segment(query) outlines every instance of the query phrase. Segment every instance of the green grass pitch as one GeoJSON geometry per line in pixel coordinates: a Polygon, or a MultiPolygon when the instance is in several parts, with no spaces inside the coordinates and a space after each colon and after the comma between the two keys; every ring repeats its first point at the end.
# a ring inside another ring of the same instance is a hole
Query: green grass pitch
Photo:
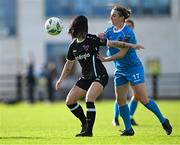
{"type": "MultiPolygon", "coordinates": [[[[91,138],[86,137],[82,138],[77,138],[73,136],[80,131],[80,124],[78,120],[71,114],[64,103],[65,102],[60,102],[51,104],[47,103],[39,103],[31,105],[32,104],[22,103],[14,105],[6,105],[0,104],[0,144],[66,144],[124,144],[139,144],[137,145],[146,144],[180,144],[180,101],[176,100],[172,101],[157,101],[160,108],[164,115],[168,117],[173,127],[173,131],[172,135],[168,136],[163,129],[157,118],[148,110],[140,104],[139,105],[136,112],[134,117],[140,126],[134,127],[135,135],[131,137],[120,137],[120,132],[118,131],[123,129],[123,123],[121,118],[119,127],[115,127],[111,124],[113,116],[113,101],[105,101],[101,100],[103,101],[96,102],[96,109],[97,113],[96,118],[94,129],[94,136],[91,138]]],[[[84,109],[85,107],[84,102],[80,102],[82,105],[84,109]]]]}

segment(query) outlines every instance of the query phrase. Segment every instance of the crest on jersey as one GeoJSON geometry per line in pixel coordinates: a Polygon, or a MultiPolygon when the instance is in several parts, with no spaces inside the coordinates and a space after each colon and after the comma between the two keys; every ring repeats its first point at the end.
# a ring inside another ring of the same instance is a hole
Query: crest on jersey
{"type": "Polygon", "coordinates": [[[124,39],[125,42],[129,42],[129,41],[131,37],[132,36],[128,33],[124,39]]]}
{"type": "Polygon", "coordinates": [[[89,50],[89,45],[84,45],[82,46],[86,52],[87,51],[89,50]]]}
{"type": "Polygon", "coordinates": [[[118,37],[118,41],[123,41],[123,37],[118,37]]]}

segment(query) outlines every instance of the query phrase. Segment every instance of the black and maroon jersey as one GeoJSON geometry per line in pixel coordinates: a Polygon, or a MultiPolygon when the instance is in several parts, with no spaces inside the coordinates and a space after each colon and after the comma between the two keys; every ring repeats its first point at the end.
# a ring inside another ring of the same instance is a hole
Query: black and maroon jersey
{"type": "Polygon", "coordinates": [[[84,77],[86,79],[93,79],[103,75],[103,74],[107,74],[107,72],[104,66],[100,60],[96,58],[98,57],[97,56],[99,49],[100,46],[106,46],[107,41],[106,40],[102,41],[95,35],[89,34],[87,34],[85,40],[81,42],[77,42],[76,38],[71,44],[70,44],[68,53],[67,55],[67,59],[70,60],[78,60],[82,68],[82,77],[84,77]]]}

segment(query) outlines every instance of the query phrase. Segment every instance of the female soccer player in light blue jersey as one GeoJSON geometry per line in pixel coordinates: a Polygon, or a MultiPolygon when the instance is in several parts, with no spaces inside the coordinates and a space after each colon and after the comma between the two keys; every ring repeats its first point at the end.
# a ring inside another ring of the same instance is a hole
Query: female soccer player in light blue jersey
{"type": "MultiPolygon", "coordinates": [[[[136,44],[136,38],[134,33],[132,29],[131,29],[125,24],[125,20],[130,17],[131,12],[127,9],[121,6],[114,6],[112,10],[111,11],[111,18],[112,24],[113,26],[108,28],[105,32],[105,37],[109,40],[114,40],[108,42],[108,46],[110,46],[108,50],[109,57],[103,57],[100,55],[98,56],[100,60],[105,62],[109,61],[113,61],[116,69],[115,70],[114,77],[115,95],[116,93],[117,102],[119,105],[120,114],[123,119],[124,124],[126,129],[122,132],[121,136],[130,136],[134,135],[134,131],[131,125],[130,119],[130,115],[128,105],[126,104],[129,85],[129,83],[130,83],[133,90],[136,95],[137,93],[138,99],[144,106],[155,114],[161,123],[167,134],[170,135],[172,131],[172,128],[170,124],[168,119],[163,116],[157,105],[152,99],[148,99],[147,96],[145,88],[144,77],[144,69],[142,64],[136,53],[135,49],[130,49],[127,47],[121,47],[121,45],[119,45],[119,41],[123,41],[126,42],[136,44]],[[122,49],[117,49],[120,48],[122,49]]],[[[102,38],[103,34],[99,34],[99,37],[102,38]]]]}
{"type": "MultiPolygon", "coordinates": [[[[129,95],[127,96],[131,96],[131,99],[128,106],[129,106],[130,114],[131,124],[134,125],[138,125],[134,119],[133,116],[136,110],[138,103],[138,101],[136,97],[135,98],[136,94],[134,94],[134,93],[131,87],[130,87],[129,91],[129,95]]],[[[119,106],[116,100],[114,103],[114,117],[112,122],[113,126],[119,126],[119,118],[118,120],[119,116],[119,106]]],[[[134,29],[135,25],[134,27],[134,24],[133,20],[129,19],[128,18],[125,22],[128,27],[132,29],[134,29]]]]}

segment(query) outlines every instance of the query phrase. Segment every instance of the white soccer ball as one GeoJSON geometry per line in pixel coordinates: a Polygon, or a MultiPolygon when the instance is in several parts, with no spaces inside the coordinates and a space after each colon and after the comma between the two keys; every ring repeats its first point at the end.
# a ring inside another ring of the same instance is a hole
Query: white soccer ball
{"type": "Polygon", "coordinates": [[[48,34],[52,35],[56,35],[60,34],[63,28],[63,23],[61,19],[57,17],[52,17],[48,19],[47,19],[45,23],[45,29],[48,34]]]}

